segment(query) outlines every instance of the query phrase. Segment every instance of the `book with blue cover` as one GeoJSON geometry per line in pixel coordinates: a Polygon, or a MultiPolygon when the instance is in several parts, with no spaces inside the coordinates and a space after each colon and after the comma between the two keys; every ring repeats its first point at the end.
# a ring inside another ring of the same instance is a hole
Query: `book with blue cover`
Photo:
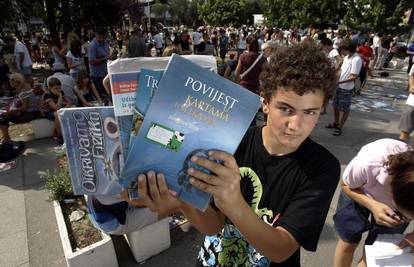
{"type": "Polygon", "coordinates": [[[192,154],[208,158],[208,151],[212,149],[222,150],[232,154],[234,153],[260,106],[260,100],[259,96],[228,80],[189,61],[181,56],[173,55],[154,95],[136,139],[131,144],[129,153],[124,167],[121,173],[120,181],[125,188],[135,188],[138,174],[153,170],[164,174],[169,188],[175,191],[180,199],[201,210],[205,210],[209,204],[211,196],[207,193],[191,186],[186,170],[190,167],[195,167],[190,160],[192,154]]]}
{"type": "MultiPolygon", "coordinates": [[[[159,71],[164,70],[169,61],[169,57],[140,57],[138,58],[124,58],[109,62],[108,65],[108,71],[110,79],[112,98],[116,119],[120,128],[120,137],[122,149],[125,157],[127,156],[129,149],[131,130],[133,130],[133,120],[137,118],[135,110],[136,100],[136,94],[139,90],[139,83],[141,70],[144,69],[159,71]]],[[[216,59],[212,56],[189,55],[184,57],[204,67],[216,72],[217,68],[216,59]]]]}
{"type": "Polygon", "coordinates": [[[75,195],[120,195],[122,187],[119,182],[120,173],[123,166],[123,158],[119,136],[120,130],[115,119],[113,107],[86,107],[82,108],[64,108],[59,110],[59,117],[61,122],[62,134],[65,142],[73,190],[75,195]]]}
{"type": "Polygon", "coordinates": [[[164,71],[158,71],[146,69],[141,69],[140,76],[142,77],[139,81],[139,90],[136,91],[136,100],[133,118],[132,121],[132,127],[130,139],[130,143],[133,143],[138,134],[140,127],[153,97],[155,93],[158,88],[158,84],[161,79],[163,75],[164,71]]]}

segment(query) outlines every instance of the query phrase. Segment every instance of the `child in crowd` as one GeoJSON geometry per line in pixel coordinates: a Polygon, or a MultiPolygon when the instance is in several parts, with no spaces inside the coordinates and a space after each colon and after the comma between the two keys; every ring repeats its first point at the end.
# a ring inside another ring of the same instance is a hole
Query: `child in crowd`
{"type": "Polygon", "coordinates": [[[102,100],[97,91],[86,70],[87,69],[83,69],[78,72],[78,74],[75,87],[74,86],[74,91],[77,96],[79,100],[79,106],[84,107],[89,107],[93,106],[93,102],[97,102],[100,106],[101,105],[103,104],[102,100]]]}
{"type": "Polygon", "coordinates": [[[29,122],[36,119],[40,117],[39,104],[40,104],[39,97],[35,95],[32,91],[30,85],[26,81],[25,77],[19,73],[12,73],[9,78],[10,86],[16,90],[17,97],[12,100],[8,106],[7,111],[4,113],[0,114],[0,129],[3,135],[3,143],[10,143],[11,141],[9,133],[9,129],[10,123],[16,124],[29,122]]]}
{"type": "Polygon", "coordinates": [[[214,202],[203,212],[181,202],[168,190],[163,174],[152,171],[138,175],[138,194],[140,198],[137,203],[161,214],[178,207],[197,229],[207,235],[198,256],[198,266],[300,266],[300,246],[311,251],[315,251],[340,175],[339,161],[326,149],[309,138],[312,131],[318,121],[320,111],[335,85],[336,81],[335,73],[330,61],[314,42],[306,42],[288,47],[281,47],[272,54],[272,60],[264,66],[261,78],[264,99],[263,112],[268,115],[267,125],[249,128],[234,156],[222,151],[210,151],[209,156],[223,163],[218,164],[201,157],[192,157],[193,162],[211,171],[211,175],[189,168],[190,182],[193,186],[212,194],[214,202]]]}
{"type": "MultiPolygon", "coordinates": [[[[412,68],[409,71],[409,94],[406,103],[406,107],[404,111],[402,113],[400,118],[399,129],[401,130],[399,139],[408,142],[409,140],[410,134],[413,132],[414,128],[414,67],[410,67],[412,68]]],[[[413,138],[413,145],[414,143],[414,136],[413,138]]]]}
{"type": "MultiPolygon", "coordinates": [[[[355,158],[346,166],[341,184],[342,190],[338,201],[337,210],[334,216],[335,227],[340,237],[336,247],[334,266],[339,267],[351,266],[355,249],[362,238],[363,233],[368,231],[368,235],[365,241],[365,245],[371,245],[379,234],[388,234],[403,233],[409,223],[414,217],[414,153],[406,143],[391,139],[381,139],[363,146],[355,158]],[[368,220],[371,215],[371,222],[368,220]]],[[[408,245],[414,246],[414,231],[406,236],[405,240],[398,246],[402,248],[408,245]]],[[[364,257],[359,266],[366,266],[364,257]]]]}
{"type": "Polygon", "coordinates": [[[54,135],[58,142],[63,144],[63,139],[61,133],[60,122],[58,117],[57,112],[60,108],[69,107],[71,106],[71,102],[65,95],[61,87],[61,83],[59,79],[53,77],[48,80],[48,85],[47,89],[45,93],[42,97],[42,107],[41,107],[44,117],[50,120],[55,122],[54,135]]]}

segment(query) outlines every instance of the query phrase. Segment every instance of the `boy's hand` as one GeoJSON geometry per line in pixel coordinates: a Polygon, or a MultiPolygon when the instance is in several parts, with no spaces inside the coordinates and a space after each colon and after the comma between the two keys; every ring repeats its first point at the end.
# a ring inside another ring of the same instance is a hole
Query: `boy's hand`
{"type": "Polygon", "coordinates": [[[374,217],[377,224],[382,225],[389,227],[393,227],[397,225],[402,224],[403,222],[394,211],[390,207],[385,204],[380,202],[376,202],[371,209],[371,211],[374,217]]]}
{"type": "Polygon", "coordinates": [[[150,209],[151,211],[159,213],[162,216],[166,215],[175,209],[179,207],[182,203],[175,197],[176,193],[168,188],[163,174],[158,174],[156,175],[154,171],[149,171],[146,175],[141,173],[138,177],[138,200],[132,200],[126,199],[131,204],[137,206],[144,206],[150,209]]]}
{"type": "Polygon", "coordinates": [[[230,213],[235,211],[235,207],[244,201],[243,197],[240,190],[240,171],[235,159],[232,155],[222,151],[210,151],[209,156],[215,159],[223,162],[223,164],[219,164],[202,157],[195,156],[191,158],[193,162],[207,169],[212,173],[210,175],[192,168],[188,168],[188,174],[191,176],[190,183],[194,186],[204,191],[212,194],[214,198],[215,204],[222,212],[228,216],[230,213]]]}

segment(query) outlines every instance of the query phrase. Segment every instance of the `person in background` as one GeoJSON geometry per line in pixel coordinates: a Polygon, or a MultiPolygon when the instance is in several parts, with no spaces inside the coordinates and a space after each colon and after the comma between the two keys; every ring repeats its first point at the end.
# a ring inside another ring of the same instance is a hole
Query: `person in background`
{"type": "MultiPolygon", "coordinates": [[[[364,146],[346,167],[341,183],[342,188],[334,217],[335,228],[340,238],[336,247],[334,262],[334,267],[350,267],[352,263],[354,252],[362,238],[363,233],[368,231],[368,235],[365,241],[365,245],[372,245],[379,234],[399,234],[403,233],[414,216],[414,153],[406,143],[391,139],[380,139],[364,146]],[[371,223],[369,218],[371,215],[371,223]]],[[[406,237],[404,241],[399,244],[400,249],[414,243],[414,232],[410,232],[406,237]]],[[[358,266],[366,266],[365,256],[358,266]]]]}
{"type": "Polygon", "coordinates": [[[146,56],[147,48],[144,37],[143,38],[142,30],[138,28],[132,31],[131,36],[129,40],[127,49],[128,57],[142,57],[146,56]]]}
{"type": "Polygon", "coordinates": [[[77,77],[80,70],[85,69],[85,67],[81,52],[82,45],[80,41],[77,39],[75,39],[71,41],[69,49],[66,55],[66,62],[69,69],[69,72],[71,76],[75,81],[77,77]]]}
{"type": "Polygon", "coordinates": [[[56,78],[60,81],[61,85],[61,89],[65,94],[66,97],[70,100],[72,105],[77,106],[78,104],[78,99],[74,91],[75,84],[75,80],[69,75],[63,73],[64,69],[59,69],[58,67],[60,66],[56,65],[52,68],[53,73],[54,74],[50,76],[45,80],[44,87],[46,88],[48,87],[49,81],[52,78],[56,78]]]}
{"type": "Polygon", "coordinates": [[[352,96],[354,92],[355,86],[355,81],[360,76],[358,76],[361,70],[363,62],[359,55],[356,52],[356,44],[352,43],[351,39],[346,39],[341,42],[340,50],[345,56],[343,62],[341,66],[341,73],[339,78],[338,87],[335,93],[333,104],[334,114],[334,122],[327,125],[326,128],[333,129],[332,135],[337,136],[342,135],[342,130],[346,122],[349,115],[352,101],[352,96]]]}
{"type": "Polygon", "coordinates": [[[25,77],[19,73],[12,73],[9,78],[10,86],[16,90],[17,97],[12,100],[9,104],[6,112],[0,114],[0,129],[3,136],[2,143],[13,143],[10,137],[9,132],[9,127],[11,123],[17,124],[29,122],[38,118],[40,118],[40,101],[39,97],[35,95],[32,91],[30,85],[26,81],[25,77]]]}
{"type": "Polygon", "coordinates": [[[236,80],[240,85],[249,90],[259,95],[259,76],[262,70],[263,64],[267,62],[266,58],[261,54],[259,53],[259,49],[257,39],[253,35],[249,35],[246,40],[247,44],[247,52],[243,53],[240,57],[235,71],[236,75],[236,80]]]}
{"type": "MultiPolygon", "coordinates": [[[[399,123],[400,135],[399,139],[408,143],[410,135],[414,130],[414,69],[413,65],[410,70],[409,75],[409,94],[407,99],[406,104],[405,110],[401,113],[400,121],[399,123]]],[[[413,138],[413,145],[414,143],[414,136],[413,138]]]]}
{"type": "Polygon", "coordinates": [[[55,124],[54,135],[59,144],[63,145],[63,140],[61,132],[60,121],[57,112],[60,108],[71,107],[71,103],[69,99],[61,89],[61,83],[59,79],[55,77],[52,77],[47,81],[48,85],[47,89],[45,93],[42,97],[41,104],[41,111],[44,117],[49,120],[54,121],[55,124]]]}
{"type": "Polygon", "coordinates": [[[235,53],[229,53],[229,60],[224,63],[221,67],[218,72],[218,74],[226,78],[231,80],[235,80],[234,73],[235,69],[236,71],[237,64],[238,64],[236,59],[234,58],[236,57],[235,53]]]}
{"type": "Polygon", "coordinates": [[[89,45],[90,44],[89,39],[87,35],[83,35],[82,38],[81,54],[83,59],[84,65],[87,70],[88,73],[90,73],[89,68],[88,49],[89,45]]]}
{"type": "Polygon", "coordinates": [[[103,102],[94,85],[85,69],[83,69],[79,71],[76,81],[76,84],[74,88],[74,91],[79,100],[79,102],[78,106],[85,107],[89,107],[94,106],[94,102],[97,102],[98,105],[103,105],[103,102]]]}
{"type": "Polygon", "coordinates": [[[9,36],[4,38],[4,42],[14,51],[14,56],[16,65],[18,72],[19,72],[26,76],[30,76],[32,73],[32,63],[33,65],[31,58],[28,48],[21,42],[15,39],[14,37],[9,36]]]}
{"type": "Polygon", "coordinates": [[[88,55],[89,63],[90,75],[95,86],[101,96],[106,95],[102,82],[104,78],[108,73],[107,68],[107,61],[115,59],[110,53],[110,49],[108,41],[106,39],[106,35],[107,33],[105,29],[101,28],[96,31],[96,37],[93,39],[88,48],[88,55]]]}

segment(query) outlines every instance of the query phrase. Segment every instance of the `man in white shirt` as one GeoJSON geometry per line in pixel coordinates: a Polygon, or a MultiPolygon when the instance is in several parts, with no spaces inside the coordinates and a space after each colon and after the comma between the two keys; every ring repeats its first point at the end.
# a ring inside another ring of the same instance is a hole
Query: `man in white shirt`
{"type": "MultiPolygon", "coordinates": [[[[414,69],[413,65],[410,70],[409,75],[409,94],[408,98],[406,102],[406,108],[402,113],[400,118],[399,129],[401,130],[399,139],[407,142],[411,133],[414,129],[414,69]]],[[[413,144],[414,142],[414,137],[413,139],[413,144]]]]}
{"type": "Polygon", "coordinates": [[[195,54],[197,50],[198,52],[198,46],[200,45],[202,36],[202,33],[197,30],[198,31],[193,32],[191,38],[192,38],[193,46],[193,50],[195,54]]]}
{"type": "Polygon", "coordinates": [[[13,37],[7,37],[6,36],[5,41],[8,46],[14,50],[15,61],[16,65],[17,68],[20,73],[26,76],[30,76],[32,73],[32,62],[31,57],[27,48],[23,43],[17,40],[13,37]]]}
{"type": "Polygon", "coordinates": [[[326,128],[334,129],[332,134],[335,136],[340,136],[342,133],[342,129],[349,115],[352,97],[355,85],[355,80],[357,79],[362,67],[363,62],[356,51],[356,46],[350,39],[346,39],[341,42],[341,51],[345,56],[341,68],[341,72],[338,84],[333,103],[334,113],[334,122],[327,125],[326,128]]]}
{"type": "Polygon", "coordinates": [[[164,42],[162,34],[159,32],[157,32],[154,36],[153,38],[155,46],[155,48],[157,52],[157,56],[161,56],[162,55],[164,42]]]}
{"type": "Polygon", "coordinates": [[[381,40],[382,35],[379,33],[377,33],[373,38],[373,42],[374,58],[372,62],[372,69],[375,68],[380,57],[379,57],[382,51],[381,46],[382,43],[381,40]]]}

